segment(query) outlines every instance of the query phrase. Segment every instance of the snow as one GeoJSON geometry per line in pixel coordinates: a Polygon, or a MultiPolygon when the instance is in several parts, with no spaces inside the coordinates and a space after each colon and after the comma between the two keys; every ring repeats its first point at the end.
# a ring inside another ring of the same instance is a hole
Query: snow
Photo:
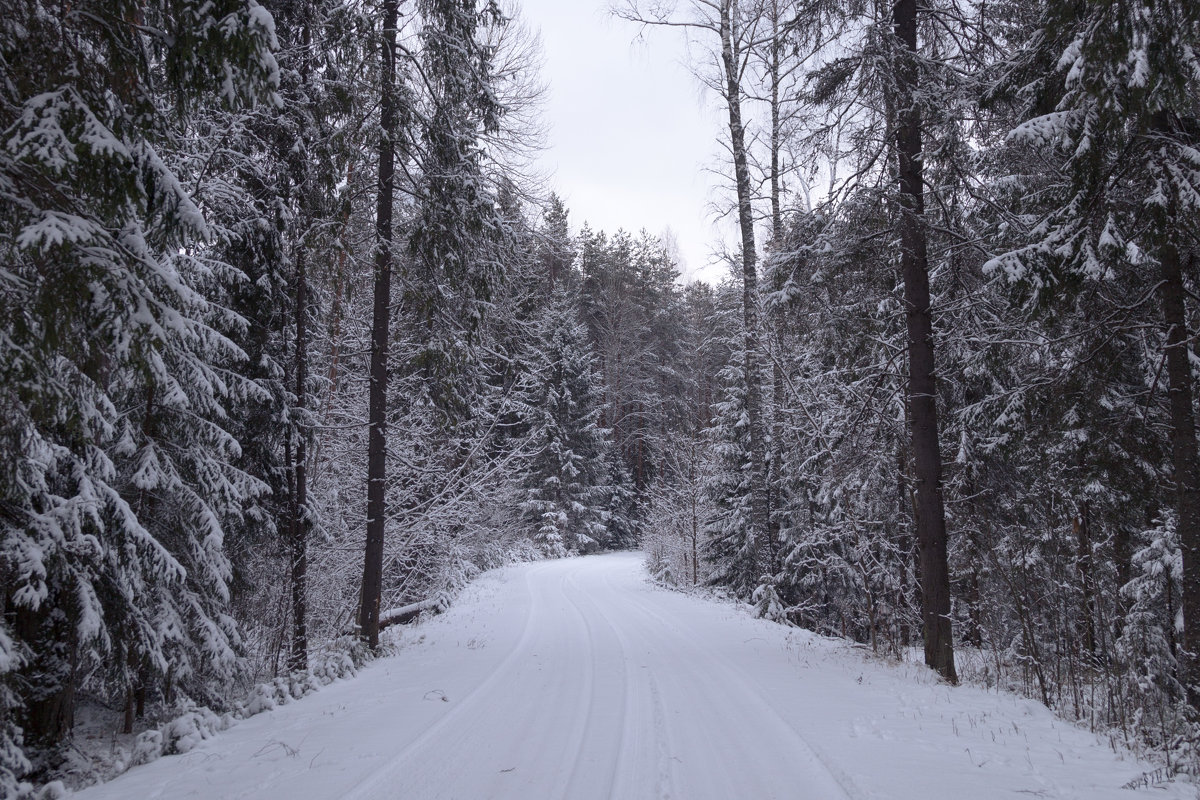
{"type": "Polygon", "coordinates": [[[301,701],[260,714],[212,738],[197,740],[185,755],[165,757],[79,795],[86,800],[138,798],[409,798],[686,798],[1008,798],[1022,795],[1093,800],[1194,797],[1194,787],[1175,783],[1134,791],[1120,787],[1154,768],[1113,751],[1102,739],[1056,718],[1036,702],[974,688],[944,686],[923,666],[886,664],[847,644],[752,618],[746,607],[665,590],[648,583],[640,554],[613,554],[506,567],[480,577],[446,614],[401,634],[398,653],[301,701]]]}
{"type": "Polygon", "coordinates": [[[1056,111],[1030,119],[1018,125],[1010,131],[1007,137],[1009,142],[1024,144],[1037,147],[1052,146],[1064,138],[1070,130],[1073,121],[1077,114],[1073,111],[1056,111]]]}
{"type": "Polygon", "coordinates": [[[45,209],[37,221],[25,226],[17,236],[18,247],[29,249],[46,249],[67,244],[75,244],[88,241],[102,233],[101,229],[91,221],[77,215],[45,209]]]}

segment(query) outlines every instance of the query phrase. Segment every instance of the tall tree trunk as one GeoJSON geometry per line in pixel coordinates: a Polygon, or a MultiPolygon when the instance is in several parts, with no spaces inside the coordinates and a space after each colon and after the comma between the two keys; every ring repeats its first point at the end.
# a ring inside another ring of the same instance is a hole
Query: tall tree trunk
{"type": "Polygon", "coordinates": [[[893,7],[894,32],[904,49],[897,70],[898,105],[897,141],[900,215],[901,269],[904,283],[909,359],[908,398],[911,412],[910,431],[917,499],[916,530],[919,552],[925,663],[951,682],[957,682],[952,643],[947,537],[942,489],[942,467],[939,440],[933,338],[926,233],[924,215],[921,116],[917,101],[917,0],[898,0],[893,7]]]}
{"type": "Polygon", "coordinates": [[[771,90],[770,108],[771,120],[770,143],[770,189],[772,234],[774,245],[778,247],[782,234],[780,157],[781,139],[780,99],[782,39],[779,0],[771,0],[771,14],[772,36],[769,65],[771,90]]]}
{"type": "Polygon", "coordinates": [[[1172,215],[1164,210],[1159,219],[1159,234],[1163,240],[1159,254],[1161,273],[1159,293],[1166,333],[1166,350],[1171,426],[1170,434],[1176,495],[1177,528],[1183,560],[1182,610],[1184,619],[1183,648],[1181,676],[1192,708],[1200,707],[1200,673],[1196,657],[1200,650],[1200,467],[1198,461],[1192,383],[1184,297],[1185,293],[1178,246],[1172,236],[1172,215]]]}
{"type": "Polygon", "coordinates": [[[1080,505],[1080,511],[1073,521],[1073,529],[1077,542],[1077,569],[1079,573],[1083,604],[1080,610],[1083,617],[1084,626],[1083,647],[1085,655],[1090,657],[1095,655],[1097,648],[1095,586],[1092,568],[1092,533],[1090,523],[1090,503],[1084,499],[1080,505]]]}
{"type": "Polygon", "coordinates": [[[697,504],[698,485],[696,473],[696,433],[692,433],[689,461],[689,494],[691,517],[691,554],[692,586],[698,585],[698,556],[699,524],[697,504]]]}
{"type": "Polygon", "coordinates": [[[382,82],[376,235],[377,247],[375,268],[370,373],[367,509],[367,534],[359,621],[361,638],[373,649],[378,647],[386,505],[386,421],[387,373],[392,261],[392,232],[396,114],[395,103],[396,51],[398,0],[384,0],[384,39],[382,51],[382,82]]]}
{"type": "MultiPolygon", "coordinates": [[[[291,531],[292,537],[291,579],[292,619],[292,635],[289,668],[293,672],[307,669],[307,542],[309,526],[309,517],[307,509],[306,434],[301,420],[296,426],[297,439],[292,470],[294,477],[294,488],[291,531]]],[[[302,242],[296,253],[295,342],[295,413],[302,417],[306,409],[307,357],[307,281],[304,246],[302,242]]]]}
{"type": "MultiPolygon", "coordinates": [[[[778,309],[773,315],[775,354],[772,360],[772,379],[773,397],[768,519],[773,571],[778,568],[777,560],[780,544],[780,515],[783,503],[782,478],[782,460],[784,384],[782,366],[781,315],[778,309]]],[[[782,37],[779,0],[772,0],[770,8],[772,31],[770,58],[770,110],[771,120],[770,143],[770,185],[772,246],[776,252],[782,243],[783,233],[782,229],[780,156],[781,142],[780,99],[782,37]]]]}
{"type": "Polygon", "coordinates": [[[751,522],[748,536],[761,566],[764,540],[768,535],[769,518],[765,461],[764,423],[762,417],[760,354],[761,344],[759,340],[760,324],[757,303],[756,253],[751,202],[752,187],[748,164],[741,110],[740,61],[739,45],[734,27],[736,0],[722,0],[720,8],[720,31],[722,60],[725,77],[731,148],[733,155],[742,249],[743,297],[746,398],[751,462],[751,522]]]}
{"type": "Polygon", "coordinates": [[[133,687],[131,685],[126,691],[123,713],[122,733],[127,735],[133,733],[135,721],[135,695],[133,687]]]}

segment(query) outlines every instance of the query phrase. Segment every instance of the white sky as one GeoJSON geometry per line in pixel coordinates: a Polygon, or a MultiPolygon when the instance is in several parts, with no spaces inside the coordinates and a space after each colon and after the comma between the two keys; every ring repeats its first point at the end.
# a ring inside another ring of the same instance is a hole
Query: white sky
{"type": "MultiPolygon", "coordinates": [[[[721,241],[711,207],[720,178],[707,169],[718,163],[719,108],[688,70],[684,35],[677,29],[649,29],[639,42],[639,27],[608,16],[608,0],[519,0],[524,21],[534,32],[540,31],[545,58],[541,76],[548,86],[543,118],[549,128],[541,165],[550,175],[550,183],[568,206],[573,231],[586,221],[593,229],[662,232],[668,227],[676,234],[686,274],[715,282],[726,268],[710,262],[721,241]]],[[[733,229],[727,223],[719,226],[728,233],[733,229]]]]}

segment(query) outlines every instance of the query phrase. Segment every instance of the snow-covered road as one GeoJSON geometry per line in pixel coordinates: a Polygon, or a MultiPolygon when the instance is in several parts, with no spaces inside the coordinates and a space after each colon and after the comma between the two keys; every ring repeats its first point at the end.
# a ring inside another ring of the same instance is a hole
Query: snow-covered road
{"type": "Polygon", "coordinates": [[[400,652],[309,698],[251,718],[182,756],[166,757],[78,795],[86,800],[146,798],[427,799],[669,798],[681,800],[757,800],[761,798],[1072,798],[1195,797],[1195,788],[1177,784],[1134,792],[1119,787],[1150,767],[1118,756],[1096,737],[1057,719],[1036,703],[976,689],[943,687],[923,668],[874,662],[844,644],[752,619],[744,608],[659,589],[647,583],[640,554],[616,554],[515,566],[487,574],[471,586],[448,613],[402,635],[400,652]]]}

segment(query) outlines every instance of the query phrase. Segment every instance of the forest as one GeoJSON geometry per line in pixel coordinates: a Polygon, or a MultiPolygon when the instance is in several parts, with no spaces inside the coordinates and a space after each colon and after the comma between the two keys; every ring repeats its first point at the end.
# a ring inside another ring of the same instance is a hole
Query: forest
{"type": "Polygon", "coordinates": [[[1195,384],[1200,362],[1200,6],[1191,0],[619,0],[610,11],[629,31],[688,36],[697,79],[722,108],[721,149],[737,236],[720,283],[683,282],[671,242],[643,231],[600,231],[577,219],[532,166],[541,135],[537,22],[502,0],[0,0],[0,797],[35,796],[35,786],[83,770],[71,744],[77,713],[110,713],[127,735],[198,708],[226,712],[263,683],[302,693],[387,649],[380,631],[444,607],[480,572],[515,561],[640,548],[655,581],[744,600],[766,619],[852,640],[887,659],[913,652],[945,680],[1019,692],[1108,737],[1163,752],[1184,771],[1200,759],[1200,471],[1195,384]]]}

